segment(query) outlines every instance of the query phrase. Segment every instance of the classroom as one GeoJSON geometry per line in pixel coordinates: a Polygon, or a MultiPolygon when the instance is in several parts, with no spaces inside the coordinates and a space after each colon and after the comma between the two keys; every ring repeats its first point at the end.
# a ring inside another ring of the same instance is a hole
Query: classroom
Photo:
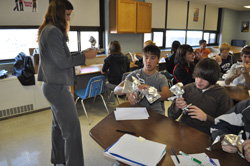
{"type": "MultiPolygon", "coordinates": [[[[68,47],[71,53],[76,53],[92,47],[99,49],[95,58],[85,60],[86,66],[80,65],[74,68],[73,84],[70,88],[73,95],[74,91],[86,87],[92,77],[100,76],[105,58],[109,56],[109,42],[118,41],[121,47],[121,52],[130,59],[130,72],[140,68],[133,61],[133,55],[142,56],[145,42],[151,40],[159,47],[161,59],[171,54],[171,46],[173,41],[178,40],[181,44],[189,44],[194,50],[200,47],[199,41],[204,39],[210,52],[217,56],[220,52],[219,46],[225,42],[231,44],[230,51],[236,57],[237,61],[241,61],[240,51],[246,45],[250,45],[249,19],[250,9],[243,6],[250,6],[249,0],[121,0],[70,0],[74,7],[70,17],[70,26],[68,47]],[[96,41],[93,46],[91,39],[96,41]],[[119,15],[118,10],[124,13],[119,15]],[[123,19],[123,24],[118,22],[123,19]],[[140,13],[138,8],[142,6],[140,13]]],[[[9,0],[1,2],[0,11],[0,42],[1,46],[0,53],[0,72],[8,71],[6,76],[1,76],[0,83],[1,92],[0,97],[0,166],[46,166],[52,165],[50,161],[51,151],[51,121],[53,116],[50,108],[50,104],[44,96],[42,90],[42,82],[38,80],[39,52],[37,39],[38,29],[44,20],[44,16],[51,0],[9,0]],[[28,86],[22,85],[16,76],[14,67],[15,59],[20,52],[31,57],[34,67],[34,73],[35,84],[28,86]]],[[[103,132],[96,125],[107,116],[115,118],[106,112],[111,113],[121,104],[127,107],[128,98],[121,96],[113,103],[107,102],[107,96],[104,95],[105,104],[101,97],[97,97],[94,105],[91,99],[84,101],[89,118],[88,120],[79,99],[76,105],[81,127],[84,159],[85,166],[111,165],[118,166],[120,163],[103,155],[107,144],[98,142],[98,134],[103,132]]],[[[234,96],[233,100],[234,104],[249,98],[248,87],[235,89],[230,87],[225,87],[234,96]]],[[[174,165],[167,150],[165,161],[161,161],[160,165],[168,164],[174,165]]],[[[165,61],[157,64],[157,70],[166,71],[165,61]]],[[[168,116],[168,109],[173,101],[165,101],[165,116],[168,116]]],[[[151,116],[156,116],[159,120],[163,119],[154,113],[149,112],[151,116]]],[[[242,159],[242,163],[247,164],[246,160],[242,159]]],[[[171,87],[174,83],[168,80],[171,87]]],[[[200,137],[205,139],[203,132],[200,137]]],[[[175,144],[166,146],[171,148],[175,144]]],[[[136,122],[133,127],[140,124],[136,122]]],[[[163,124],[170,125],[167,121],[163,124]]],[[[192,149],[189,153],[196,151],[192,149]]],[[[200,146],[209,145],[208,143],[200,146]]],[[[117,125],[112,123],[109,125],[117,125]]]]}

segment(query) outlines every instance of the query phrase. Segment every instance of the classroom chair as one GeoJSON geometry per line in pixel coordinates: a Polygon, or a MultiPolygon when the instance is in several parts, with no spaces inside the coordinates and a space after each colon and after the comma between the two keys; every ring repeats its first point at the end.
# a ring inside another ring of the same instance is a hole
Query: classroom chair
{"type": "Polygon", "coordinates": [[[82,89],[76,90],[75,89],[74,93],[77,98],[75,102],[75,105],[79,99],[81,99],[81,103],[86,116],[88,121],[89,125],[91,124],[89,120],[87,112],[84,103],[82,102],[86,99],[94,97],[94,99],[92,104],[92,106],[95,101],[95,100],[98,95],[101,96],[102,100],[107,111],[109,113],[106,103],[102,95],[102,94],[104,91],[105,76],[101,75],[102,76],[96,76],[91,78],[88,83],[87,87],[82,89]]]}

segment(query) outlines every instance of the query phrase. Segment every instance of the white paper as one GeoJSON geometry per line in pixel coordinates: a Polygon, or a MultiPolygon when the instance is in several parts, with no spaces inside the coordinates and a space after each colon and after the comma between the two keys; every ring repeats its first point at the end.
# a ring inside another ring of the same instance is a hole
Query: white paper
{"type": "MultiPolygon", "coordinates": [[[[173,155],[171,155],[171,157],[175,165],[176,166],[200,166],[199,164],[194,162],[195,161],[192,161],[181,155],[177,155],[179,159],[180,163],[177,162],[179,161],[177,161],[175,156],[173,155]]],[[[190,154],[188,155],[197,159],[202,162],[202,165],[205,166],[215,166],[209,161],[209,157],[205,154],[207,153],[201,153],[197,154],[190,154]]],[[[217,159],[211,159],[217,164],[215,165],[220,166],[219,160],[217,159]]]]}
{"type": "Polygon", "coordinates": [[[146,107],[117,107],[115,111],[114,112],[114,113],[116,120],[133,120],[144,119],[148,119],[149,115],[147,111],[146,107]]]}
{"type": "Polygon", "coordinates": [[[106,152],[116,154],[125,158],[145,165],[152,166],[156,165],[166,153],[165,148],[166,150],[166,145],[152,141],[148,140],[146,140],[142,142],[138,141],[138,137],[127,134],[125,134],[106,152]]]}

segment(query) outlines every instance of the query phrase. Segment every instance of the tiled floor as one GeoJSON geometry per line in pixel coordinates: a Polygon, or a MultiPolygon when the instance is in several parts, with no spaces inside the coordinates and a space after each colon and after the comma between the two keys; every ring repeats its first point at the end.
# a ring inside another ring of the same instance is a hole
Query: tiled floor
{"type": "MultiPolygon", "coordinates": [[[[50,109],[43,111],[34,113],[22,116],[12,118],[0,121],[0,166],[51,166],[50,161],[50,151],[51,147],[50,138],[50,132],[52,115],[50,109]]],[[[107,113],[100,98],[98,97],[92,110],[90,112],[88,109],[93,101],[87,101],[85,106],[88,111],[88,114],[92,124],[88,126],[88,123],[84,114],[81,106],[79,101],[77,106],[81,125],[84,156],[86,166],[111,166],[115,161],[103,156],[103,150],[89,135],[89,130],[107,115],[107,113]]],[[[108,105],[110,111],[113,111],[115,109],[115,105],[108,105]]]]}

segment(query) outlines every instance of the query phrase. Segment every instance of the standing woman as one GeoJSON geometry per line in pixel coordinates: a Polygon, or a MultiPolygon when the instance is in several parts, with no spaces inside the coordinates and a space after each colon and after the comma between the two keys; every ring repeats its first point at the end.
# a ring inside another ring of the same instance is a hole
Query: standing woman
{"type": "Polygon", "coordinates": [[[184,44],[180,46],[179,46],[177,50],[175,60],[175,64],[176,64],[173,70],[174,80],[175,78],[174,83],[182,82],[184,86],[185,85],[195,81],[193,77],[193,73],[195,65],[194,64],[194,56],[193,49],[190,45],[184,44]]]}
{"type": "Polygon", "coordinates": [[[44,17],[44,20],[38,31],[38,37],[40,56],[40,62],[38,74],[38,81],[43,81],[42,91],[44,95],[50,103],[53,117],[52,122],[52,146],[51,161],[54,165],[79,166],[84,166],[82,144],[80,124],[77,112],[72,95],[70,91],[70,85],[73,85],[73,67],[78,65],[85,64],[85,58],[94,58],[97,52],[93,50],[88,51],[83,54],[79,53],[71,55],[66,43],[68,40],[68,36],[70,16],[72,12],[73,8],[72,4],[66,0],[52,0],[44,17]]]}

